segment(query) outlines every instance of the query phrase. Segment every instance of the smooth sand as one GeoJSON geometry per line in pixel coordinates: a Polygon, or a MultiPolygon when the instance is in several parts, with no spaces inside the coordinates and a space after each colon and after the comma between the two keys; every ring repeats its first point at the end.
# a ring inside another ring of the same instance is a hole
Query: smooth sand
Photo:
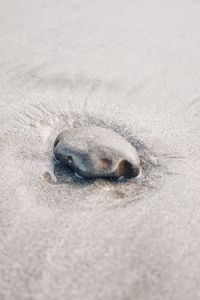
{"type": "Polygon", "coordinates": [[[134,1],[103,0],[99,1],[44,1],[7,0],[0,3],[0,175],[0,299],[73,300],[119,300],[144,300],[167,299],[194,300],[200,298],[200,246],[200,95],[200,4],[198,0],[134,1]],[[125,193],[113,185],[98,183],[81,187],[75,184],[52,185],[45,182],[43,174],[52,168],[49,158],[51,143],[67,121],[72,127],[73,117],[67,117],[70,110],[80,113],[88,113],[96,117],[102,115],[111,122],[120,120],[145,142],[150,152],[155,153],[152,159],[162,165],[164,171],[155,171],[156,180],[152,179],[153,188],[148,187],[140,196],[139,200],[126,203],[125,199],[133,200],[131,187],[127,187],[125,193]]]}

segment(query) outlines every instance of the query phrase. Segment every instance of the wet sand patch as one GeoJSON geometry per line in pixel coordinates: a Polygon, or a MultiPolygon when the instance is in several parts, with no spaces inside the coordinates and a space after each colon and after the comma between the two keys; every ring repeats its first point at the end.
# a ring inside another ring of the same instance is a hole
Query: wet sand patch
{"type": "Polygon", "coordinates": [[[132,128],[124,122],[109,119],[103,116],[97,116],[91,113],[79,113],[72,111],[63,111],[61,112],[41,104],[28,106],[26,110],[16,115],[16,137],[21,141],[17,150],[18,161],[20,161],[29,186],[36,197],[43,205],[59,207],[67,207],[73,209],[89,209],[117,207],[123,207],[144,197],[145,195],[153,193],[162,186],[162,181],[167,173],[167,167],[164,162],[163,157],[154,151],[148,148],[144,141],[134,134],[134,128],[132,128]],[[95,125],[104,128],[111,129],[119,134],[129,142],[137,149],[141,162],[141,168],[142,170],[140,178],[132,178],[127,180],[95,179],[86,180],[75,176],[74,172],[61,163],[54,160],[53,155],[53,143],[57,134],[63,130],[78,127],[90,126],[95,125]],[[23,131],[18,129],[22,127],[23,131]]]}

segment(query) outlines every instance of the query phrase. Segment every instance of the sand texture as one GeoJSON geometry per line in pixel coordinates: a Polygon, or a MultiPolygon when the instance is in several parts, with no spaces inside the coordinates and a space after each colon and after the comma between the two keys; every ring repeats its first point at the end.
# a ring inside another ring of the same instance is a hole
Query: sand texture
{"type": "Polygon", "coordinates": [[[200,2],[196,0],[126,0],[84,0],[33,0],[0,0],[0,225],[0,300],[171,300],[200,300],[200,96],[200,2]],[[142,162],[142,176],[138,179],[116,182],[101,180],[87,182],[75,177],[72,172],[52,161],[52,145],[56,137],[62,130],[89,125],[97,125],[114,130],[119,133],[137,148],[142,162]]]}

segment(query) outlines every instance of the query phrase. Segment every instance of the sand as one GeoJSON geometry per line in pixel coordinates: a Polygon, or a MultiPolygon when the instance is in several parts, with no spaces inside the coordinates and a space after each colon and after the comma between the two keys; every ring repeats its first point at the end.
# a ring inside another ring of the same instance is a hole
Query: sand
{"type": "Polygon", "coordinates": [[[0,18],[0,193],[0,299],[71,300],[85,299],[90,300],[136,299],[141,300],[169,299],[194,300],[200,298],[199,280],[200,276],[200,260],[199,243],[200,233],[199,202],[200,188],[200,5],[198,0],[134,1],[103,0],[99,1],[43,1],[8,0],[1,1],[0,18]],[[111,182],[97,181],[90,183],[82,183],[71,175],[63,176],[52,161],[52,144],[59,131],[76,126],[84,126],[93,123],[115,129],[128,139],[135,140],[144,159],[144,169],[140,180],[116,184],[111,182]]]}

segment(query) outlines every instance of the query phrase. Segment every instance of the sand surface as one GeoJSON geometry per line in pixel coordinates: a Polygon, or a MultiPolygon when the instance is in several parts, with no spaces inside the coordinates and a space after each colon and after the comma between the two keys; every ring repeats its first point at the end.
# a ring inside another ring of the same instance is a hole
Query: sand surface
{"type": "Polygon", "coordinates": [[[0,0],[0,7],[0,215],[0,300],[7,300],[56,300],[114,300],[157,300],[193,300],[200,299],[200,140],[200,2],[196,0],[153,0],[149,1],[133,0],[122,1],[114,0],[90,1],[0,0]],[[65,128],[95,124],[114,129],[137,144],[139,153],[144,161],[142,177],[135,181],[114,183],[101,180],[89,183],[81,182],[52,164],[52,144],[57,134],[65,128]]]}

